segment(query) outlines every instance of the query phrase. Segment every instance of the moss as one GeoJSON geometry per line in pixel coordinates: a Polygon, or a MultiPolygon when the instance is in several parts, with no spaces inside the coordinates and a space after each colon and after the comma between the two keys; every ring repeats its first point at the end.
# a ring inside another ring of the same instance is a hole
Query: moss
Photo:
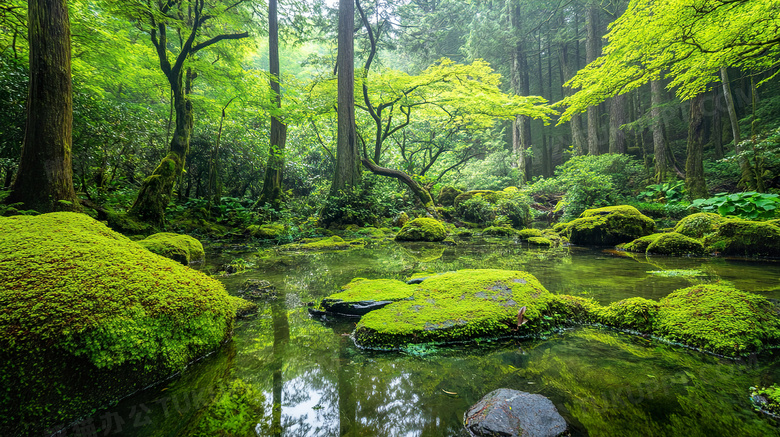
{"type": "Polygon", "coordinates": [[[506,226],[491,226],[483,230],[483,235],[490,236],[518,236],[518,231],[510,227],[506,226]]]}
{"type": "Polygon", "coordinates": [[[464,341],[476,338],[509,335],[518,330],[526,335],[549,329],[550,322],[546,316],[553,297],[533,276],[525,272],[498,270],[462,270],[433,276],[414,286],[414,292],[410,298],[393,302],[380,310],[370,312],[361,319],[356,328],[355,337],[357,344],[363,347],[386,349],[396,349],[405,344],[410,343],[464,341]],[[525,318],[529,321],[518,328],[517,323],[518,312],[522,306],[526,306],[525,318]]]}
{"type": "Polygon", "coordinates": [[[462,191],[450,186],[446,186],[441,189],[437,201],[441,205],[447,207],[451,207],[455,205],[455,200],[462,192],[462,191]]]}
{"type": "Polygon", "coordinates": [[[701,239],[706,235],[714,233],[717,229],[726,219],[717,214],[711,213],[697,213],[688,216],[680,220],[674,227],[674,232],[682,234],[691,238],[701,239]]]}
{"type": "Polygon", "coordinates": [[[582,245],[600,245],[609,246],[631,241],[637,238],[653,233],[655,226],[655,222],[642,214],[633,206],[621,205],[587,210],[583,212],[579,218],[572,221],[559,229],[565,233],[571,243],[582,245]]]}
{"type": "Polygon", "coordinates": [[[117,213],[109,211],[107,215],[107,223],[109,227],[118,232],[128,235],[147,235],[156,232],[154,227],[150,224],[139,221],[133,216],[123,213],[117,213]]]}
{"type": "Polygon", "coordinates": [[[541,237],[543,236],[543,232],[541,230],[533,228],[527,228],[519,231],[518,232],[518,236],[522,239],[526,240],[532,237],[541,237]]]}
{"type": "Polygon", "coordinates": [[[697,240],[675,232],[658,235],[646,248],[647,253],[667,255],[690,255],[699,256],[704,254],[704,246],[697,240]]]}
{"type": "Polygon", "coordinates": [[[453,204],[453,206],[457,207],[462,203],[476,196],[482,196],[486,201],[490,203],[495,203],[499,197],[495,191],[487,190],[472,190],[470,191],[464,192],[455,197],[453,204]]]}
{"type": "Polygon", "coordinates": [[[261,239],[277,239],[285,234],[285,229],[284,225],[272,223],[273,224],[255,225],[251,225],[247,227],[248,233],[253,237],[261,239]]]}
{"type": "Polygon", "coordinates": [[[778,419],[780,416],[780,386],[775,383],[768,387],[755,388],[751,386],[751,401],[756,409],[765,413],[772,415],[778,419]]]}
{"type": "Polygon", "coordinates": [[[283,249],[288,250],[303,250],[307,251],[330,250],[340,250],[347,249],[355,245],[360,246],[364,244],[362,241],[352,240],[347,241],[340,237],[335,235],[327,238],[320,238],[304,239],[302,242],[289,244],[282,246],[283,249]]]}
{"type": "Polygon", "coordinates": [[[780,257],[780,228],[766,222],[741,220],[742,219],[725,219],[714,233],[705,236],[704,243],[708,251],[718,252],[724,255],[751,256],[763,256],[780,257]]]}
{"type": "Polygon", "coordinates": [[[655,322],[659,310],[659,306],[658,302],[638,297],[634,297],[612,303],[606,307],[599,308],[596,312],[596,320],[603,324],[621,329],[626,329],[648,333],[654,331],[655,322]]]}
{"type": "MultiPolygon", "coordinates": [[[[357,302],[382,300],[389,301],[396,301],[410,298],[414,294],[416,287],[399,280],[385,279],[370,280],[363,278],[355,278],[351,282],[344,286],[340,292],[330,295],[325,301],[336,302],[334,301],[347,302],[357,302]]],[[[327,304],[322,306],[327,308],[327,304]]]]}
{"type": "Polygon", "coordinates": [[[138,241],[139,245],[156,254],[172,259],[185,265],[198,262],[203,262],[205,258],[205,253],[202,244],[195,238],[185,235],[181,235],[173,233],[158,233],[150,236],[143,240],[138,241]]]}
{"type": "Polygon", "coordinates": [[[762,350],[780,342],[780,321],[775,306],[764,297],[721,285],[698,285],[676,291],[661,300],[657,320],[655,333],[666,338],[709,351],[730,356],[735,356],[762,350]]]}
{"type": "MultiPolygon", "coordinates": [[[[258,425],[266,415],[265,395],[252,384],[239,379],[233,379],[228,382],[220,385],[208,399],[212,401],[198,413],[198,420],[184,425],[185,429],[179,429],[178,434],[196,437],[217,436],[242,436],[257,435],[258,429],[264,425],[258,425]]],[[[264,435],[272,434],[264,429],[264,435]]]]}
{"type": "Polygon", "coordinates": [[[385,236],[385,232],[380,229],[373,227],[365,227],[357,230],[356,234],[372,239],[384,239],[386,235],[385,236]]]}
{"type": "Polygon", "coordinates": [[[630,242],[618,245],[618,247],[627,251],[631,252],[646,253],[648,246],[661,236],[665,234],[662,233],[657,233],[638,238],[630,242]]]}
{"type": "Polygon", "coordinates": [[[428,218],[417,218],[409,222],[403,226],[394,239],[401,241],[424,241],[439,242],[444,240],[448,234],[442,223],[434,219],[428,218]]]}
{"type": "Polygon", "coordinates": [[[548,238],[542,237],[531,237],[527,239],[528,243],[534,245],[538,246],[553,247],[555,246],[555,243],[548,238]]]}
{"type": "Polygon", "coordinates": [[[87,411],[122,397],[183,368],[186,364],[218,346],[232,331],[234,312],[224,288],[219,282],[169,259],[155,255],[86,215],[71,213],[54,213],[33,217],[0,218],[0,306],[0,398],[0,435],[23,434],[75,418],[87,411]]]}
{"type": "Polygon", "coordinates": [[[259,306],[255,303],[236,296],[229,296],[229,301],[231,306],[234,310],[236,317],[244,317],[250,314],[257,312],[259,306]]]}
{"type": "Polygon", "coordinates": [[[552,312],[562,317],[563,321],[569,324],[576,323],[590,323],[594,321],[596,317],[596,313],[600,307],[596,302],[588,298],[565,295],[556,295],[552,303],[552,312]]]}

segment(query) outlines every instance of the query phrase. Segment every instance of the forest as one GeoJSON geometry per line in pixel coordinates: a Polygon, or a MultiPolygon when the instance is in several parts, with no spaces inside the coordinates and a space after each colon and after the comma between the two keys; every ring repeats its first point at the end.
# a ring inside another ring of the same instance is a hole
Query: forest
{"type": "Polygon", "coordinates": [[[125,435],[490,435],[467,409],[494,388],[518,388],[551,398],[565,427],[541,435],[625,435],[641,419],[650,435],[778,435],[780,310],[780,38],[780,0],[1,0],[0,5],[0,368],[0,435],[107,435],[125,423],[125,435]],[[585,344],[611,350],[590,363],[624,362],[633,379],[595,373],[574,349],[585,344]],[[178,396],[188,398],[179,423],[167,408],[151,411],[139,426],[138,407],[178,396]],[[366,412],[360,405],[413,404],[419,399],[439,407],[366,412]],[[460,353],[475,379],[455,383],[460,353]],[[395,386],[363,369],[373,365],[402,382],[395,386]],[[167,383],[168,398],[140,388],[167,383]],[[621,399],[633,389],[646,395],[639,401],[621,399]],[[716,399],[705,393],[719,384],[726,388],[716,399]],[[545,361],[556,350],[560,372],[545,361]],[[658,413],[653,394],[671,406],[658,413]],[[435,378],[421,362],[443,368],[435,378]],[[296,380],[309,395],[292,393],[296,380]],[[651,377],[655,386],[630,384],[651,377]],[[315,378],[304,363],[320,366],[315,378]],[[309,402],[310,416],[295,412],[309,402]],[[595,387],[602,376],[613,388],[595,387]],[[246,376],[257,368],[267,379],[246,376]]]}

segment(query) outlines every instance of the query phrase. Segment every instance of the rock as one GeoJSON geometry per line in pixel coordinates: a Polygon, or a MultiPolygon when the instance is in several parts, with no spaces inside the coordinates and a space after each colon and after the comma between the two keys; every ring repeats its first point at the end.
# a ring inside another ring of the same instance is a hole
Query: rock
{"type": "Polygon", "coordinates": [[[406,212],[401,211],[393,220],[393,226],[401,228],[402,227],[409,221],[409,217],[406,212]]]}
{"type": "Polygon", "coordinates": [[[454,206],[455,199],[463,192],[451,186],[446,186],[441,189],[437,201],[441,205],[447,207],[454,206]]]}
{"type": "Polygon", "coordinates": [[[696,213],[683,218],[675,226],[673,231],[682,234],[691,238],[700,239],[707,235],[715,232],[720,224],[724,222],[726,219],[717,214],[711,213],[696,213]]]}
{"type": "Polygon", "coordinates": [[[276,239],[284,235],[285,231],[284,225],[271,223],[272,224],[256,225],[251,225],[247,227],[248,233],[253,237],[261,239],[276,239]]]}
{"type": "Polygon", "coordinates": [[[687,255],[700,256],[704,254],[704,247],[702,243],[697,240],[676,232],[663,233],[656,238],[646,247],[646,253],[651,254],[674,255],[687,255]]]}
{"type": "Polygon", "coordinates": [[[361,278],[356,278],[343,287],[341,291],[330,296],[322,301],[321,306],[326,312],[344,316],[361,316],[394,302],[410,298],[416,288],[402,281],[385,279],[375,280],[368,280],[361,278]]]}
{"type": "Polygon", "coordinates": [[[518,231],[510,227],[504,226],[491,226],[483,230],[483,235],[488,236],[497,236],[510,237],[518,235],[518,231]]]}
{"type": "Polygon", "coordinates": [[[661,233],[656,233],[650,235],[644,236],[636,239],[630,242],[618,245],[618,248],[631,252],[646,253],[648,246],[661,236],[665,234],[661,233]]]}
{"type": "Polygon", "coordinates": [[[174,260],[186,265],[193,263],[203,262],[205,258],[205,253],[202,244],[196,239],[190,236],[164,232],[151,235],[145,239],[137,242],[141,246],[154,253],[174,260]]]}
{"type": "Polygon", "coordinates": [[[709,252],[717,252],[723,255],[748,256],[761,256],[780,257],[780,228],[768,222],[752,221],[737,219],[725,219],[717,228],[715,232],[704,237],[703,242],[709,252]]]}
{"type": "Polygon", "coordinates": [[[239,294],[248,299],[274,299],[277,297],[274,286],[268,280],[248,279],[242,284],[239,294]]]}
{"type": "Polygon", "coordinates": [[[447,237],[447,231],[443,224],[437,220],[430,218],[416,218],[405,225],[398,233],[395,238],[398,241],[420,241],[441,242],[447,237]]]}
{"type": "Polygon", "coordinates": [[[85,214],[63,213],[0,218],[0,309],[0,410],[0,435],[29,435],[42,433],[45,428],[70,421],[180,371],[195,359],[219,347],[232,333],[235,308],[220,282],[170,259],[158,256],[85,214]]]}
{"type": "Polygon", "coordinates": [[[526,240],[533,237],[543,237],[543,233],[540,229],[530,228],[526,228],[519,231],[518,232],[518,236],[522,239],[526,240]]]}
{"type": "Polygon", "coordinates": [[[567,424],[551,401],[542,395],[502,388],[486,395],[466,412],[464,422],[466,429],[475,436],[536,437],[555,437],[561,435],[567,431],[567,424]]]}
{"type": "Polygon", "coordinates": [[[643,236],[652,234],[655,228],[655,222],[650,218],[642,214],[633,206],[622,205],[586,210],[576,219],[558,228],[566,235],[572,244],[611,246],[621,243],[629,242],[643,236]]]}
{"type": "Polygon", "coordinates": [[[472,190],[459,194],[454,200],[453,205],[457,207],[462,203],[478,195],[484,197],[487,202],[491,203],[495,203],[496,200],[497,202],[498,196],[495,191],[489,190],[472,190]]]}

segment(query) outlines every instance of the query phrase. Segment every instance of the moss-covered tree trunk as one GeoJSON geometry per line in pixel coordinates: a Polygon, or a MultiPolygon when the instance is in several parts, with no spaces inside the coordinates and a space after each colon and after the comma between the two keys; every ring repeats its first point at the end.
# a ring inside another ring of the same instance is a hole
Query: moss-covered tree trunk
{"type": "Polygon", "coordinates": [[[72,95],[70,25],[66,0],[29,0],[28,5],[28,33],[30,48],[29,58],[30,68],[26,130],[19,167],[7,203],[24,203],[24,208],[44,212],[79,209],[72,178],[71,150],[72,142],[72,95]]]}
{"type": "Polygon", "coordinates": [[[701,93],[691,100],[691,107],[688,137],[685,183],[688,194],[692,199],[703,198],[708,196],[704,174],[703,161],[702,157],[703,153],[705,132],[705,126],[703,112],[703,93],[701,93]]]}
{"type": "Polygon", "coordinates": [[[392,169],[378,166],[369,159],[363,159],[362,162],[363,166],[373,173],[378,175],[395,178],[405,184],[415,195],[428,212],[433,216],[438,217],[432,197],[428,191],[414,180],[411,176],[406,173],[399,170],[392,169]]]}
{"type": "MultiPolygon", "coordinates": [[[[273,116],[271,120],[270,145],[262,192],[256,206],[270,205],[277,209],[280,207],[282,195],[282,185],[284,161],[284,152],[286,141],[286,131],[287,127],[278,117],[273,116]]],[[[269,0],[269,56],[271,80],[270,85],[273,94],[272,98],[275,106],[281,109],[281,101],[279,47],[277,9],[277,0],[269,0]]]]}

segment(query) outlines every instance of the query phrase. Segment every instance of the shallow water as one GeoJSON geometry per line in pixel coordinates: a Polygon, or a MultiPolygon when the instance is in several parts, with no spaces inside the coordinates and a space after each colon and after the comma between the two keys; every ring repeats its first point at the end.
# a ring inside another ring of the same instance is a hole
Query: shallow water
{"type": "Polygon", "coordinates": [[[518,342],[510,340],[445,347],[415,347],[402,352],[374,352],[357,349],[347,335],[355,325],[349,321],[320,322],[310,319],[305,305],[334,292],[354,277],[403,279],[415,273],[474,268],[503,268],[529,271],[551,292],[592,297],[603,304],[634,296],[658,299],[674,290],[701,282],[723,282],[776,299],[780,298],[780,262],[713,258],[629,257],[611,250],[572,248],[556,250],[533,249],[509,240],[472,239],[451,247],[435,244],[375,244],[362,249],[321,253],[239,252],[211,256],[216,266],[239,256],[251,265],[245,272],[220,278],[233,294],[247,278],[266,279],[276,286],[280,298],[262,303],[257,317],[238,321],[233,340],[211,355],[189,366],[183,373],[90,416],[83,423],[96,423],[99,435],[155,436],[203,435],[354,436],[463,436],[463,413],[486,393],[503,386],[548,396],[570,424],[573,435],[614,436],[727,436],[780,435],[776,422],[751,410],[748,387],[780,381],[780,355],[767,355],[740,361],[723,359],[654,340],[594,327],[575,328],[545,339],[518,342]]]}

